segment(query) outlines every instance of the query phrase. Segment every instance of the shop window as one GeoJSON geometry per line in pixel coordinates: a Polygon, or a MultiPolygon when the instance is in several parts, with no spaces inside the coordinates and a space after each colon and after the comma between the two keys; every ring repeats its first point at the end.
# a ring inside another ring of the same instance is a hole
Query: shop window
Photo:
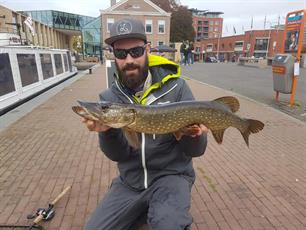
{"type": "Polygon", "coordinates": [[[20,75],[21,79],[22,87],[38,82],[38,75],[37,66],[35,58],[35,54],[17,54],[17,58],[19,67],[20,75]]]}
{"type": "Polygon", "coordinates": [[[15,87],[12,73],[11,66],[8,53],[1,53],[0,56],[0,96],[10,93],[14,91],[15,91],[15,87]]]}
{"type": "Polygon", "coordinates": [[[268,39],[256,39],[255,48],[255,50],[267,50],[268,44],[268,39]]]}

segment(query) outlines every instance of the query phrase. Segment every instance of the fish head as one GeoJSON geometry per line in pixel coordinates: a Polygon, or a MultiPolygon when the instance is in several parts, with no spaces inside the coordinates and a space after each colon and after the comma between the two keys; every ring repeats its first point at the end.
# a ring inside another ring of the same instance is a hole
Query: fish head
{"type": "Polygon", "coordinates": [[[83,102],[79,101],[80,104],[84,111],[83,113],[89,114],[93,119],[92,120],[100,121],[99,122],[104,125],[107,125],[114,128],[121,128],[126,126],[134,122],[135,118],[135,113],[134,109],[122,104],[113,103],[104,101],[98,102],[100,103],[83,102]]]}

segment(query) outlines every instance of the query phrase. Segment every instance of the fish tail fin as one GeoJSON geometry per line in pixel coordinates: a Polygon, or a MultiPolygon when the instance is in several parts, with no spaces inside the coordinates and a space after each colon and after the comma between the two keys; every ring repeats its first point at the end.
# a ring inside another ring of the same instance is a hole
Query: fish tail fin
{"type": "Polygon", "coordinates": [[[265,124],[260,121],[251,119],[248,119],[246,120],[248,124],[247,128],[243,131],[240,130],[241,133],[248,147],[249,147],[249,135],[252,133],[256,133],[262,130],[265,124]]]}
{"type": "Polygon", "coordinates": [[[225,129],[221,130],[211,130],[214,138],[218,144],[221,144],[222,143],[225,130],[225,129]]]}
{"type": "Polygon", "coordinates": [[[226,106],[234,113],[238,111],[240,107],[240,103],[239,103],[238,99],[232,96],[223,96],[225,97],[221,97],[214,100],[216,102],[218,102],[225,105],[226,106]]]}

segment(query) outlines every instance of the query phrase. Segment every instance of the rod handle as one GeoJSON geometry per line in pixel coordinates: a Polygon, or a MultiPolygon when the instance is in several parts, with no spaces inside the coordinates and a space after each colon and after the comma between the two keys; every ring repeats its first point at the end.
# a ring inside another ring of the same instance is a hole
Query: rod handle
{"type": "Polygon", "coordinates": [[[54,205],[71,189],[71,186],[69,186],[65,188],[54,200],[49,204],[54,205]]]}

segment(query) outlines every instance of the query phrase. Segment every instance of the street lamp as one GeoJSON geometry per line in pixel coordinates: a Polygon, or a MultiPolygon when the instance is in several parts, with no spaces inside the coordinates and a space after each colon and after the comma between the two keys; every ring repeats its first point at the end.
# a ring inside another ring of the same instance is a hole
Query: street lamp
{"type": "Polygon", "coordinates": [[[217,46],[217,56],[216,54],[217,57],[218,62],[219,60],[219,49],[220,43],[221,33],[219,32],[213,32],[213,34],[217,34],[218,35],[217,46]]]}
{"type": "Polygon", "coordinates": [[[266,56],[266,60],[268,57],[268,55],[270,43],[271,36],[272,24],[270,21],[266,21],[270,24],[269,33],[267,45],[266,56]]]}

